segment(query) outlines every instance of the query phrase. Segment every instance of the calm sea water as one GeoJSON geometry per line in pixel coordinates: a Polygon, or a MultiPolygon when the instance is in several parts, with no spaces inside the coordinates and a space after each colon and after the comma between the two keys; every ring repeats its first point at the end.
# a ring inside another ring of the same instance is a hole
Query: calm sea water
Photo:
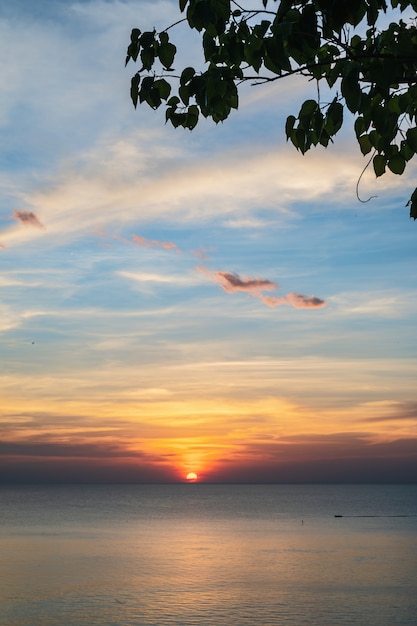
{"type": "Polygon", "coordinates": [[[80,486],[0,487],[0,626],[133,625],[207,625],[220,626],[317,625],[417,626],[417,485],[364,486],[217,485],[190,484],[149,486],[80,486]]]}

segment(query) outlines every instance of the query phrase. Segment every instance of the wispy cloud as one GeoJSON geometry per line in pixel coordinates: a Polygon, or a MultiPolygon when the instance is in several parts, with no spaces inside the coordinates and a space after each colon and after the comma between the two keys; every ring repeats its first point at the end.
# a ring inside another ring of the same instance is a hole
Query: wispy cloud
{"type": "Polygon", "coordinates": [[[147,272],[122,270],[118,272],[119,276],[135,281],[137,283],[152,283],[178,286],[179,285],[186,286],[195,285],[198,281],[190,275],[172,274],[164,274],[153,272],[147,272]]]}
{"type": "MultiPolygon", "coordinates": [[[[361,163],[349,153],[324,154],[316,152],[304,158],[288,148],[255,153],[251,150],[224,150],[189,163],[186,148],[182,149],[175,135],[142,130],[131,134],[129,138],[112,137],[105,140],[98,138],[88,152],[74,152],[65,164],[59,161],[56,170],[47,179],[38,178],[36,184],[26,185],[14,198],[19,211],[42,216],[47,228],[48,241],[63,243],[102,227],[114,230],[115,226],[130,225],[132,229],[155,220],[165,224],[207,224],[211,223],[234,229],[245,221],[245,231],[257,229],[272,222],[288,225],[303,216],[312,202],[322,201],[322,212],[326,212],[337,194],[337,206],[350,202],[361,163]],[[153,158],[145,158],[150,149],[153,158]],[[257,222],[248,229],[252,219],[257,222]],[[333,167],[336,159],[339,167],[333,167]]],[[[18,229],[5,231],[0,239],[6,247],[27,243],[27,232],[18,229]]]]}
{"type": "MultiPolygon", "coordinates": [[[[325,203],[331,201],[337,189],[339,203],[343,203],[354,188],[358,164],[346,155],[338,155],[338,168],[333,167],[334,157],[317,154],[302,160],[300,155],[286,149],[250,155],[243,150],[238,153],[229,151],[226,157],[215,154],[194,164],[187,163],[187,153],[182,151],[171,134],[166,139],[154,132],[140,131],[131,140],[110,139],[105,142],[98,140],[87,154],[75,154],[65,166],[59,164],[51,182],[46,180],[23,190],[15,200],[19,205],[18,215],[38,215],[40,211],[48,227],[47,234],[51,240],[63,242],[98,228],[114,229],[115,224],[143,224],[153,220],[161,220],[165,223],[208,223],[215,220],[217,224],[235,227],[242,219],[249,220],[256,219],[256,229],[271,219],[285,223],[299,218],[299,208],[294,206],[295,201],[302,203],[322,198],[325,203]],[[151,142],[156,156],[151,166],[137,146],[148,146],[151,142]],[[258,211],[262,207],[263,219],[259,221],[258,211]]],[[[7,246],[28,241],[21,232],[8,230],[3,233],[0,240],[7,246]]],[[[138,240],[136,245],[145,245],[145,240],[138,240]]]]}
{"type": "Polygon", "coordinates": [[[378,402],[368,403],[368,408],[374,408],[375,415],[370,416],[364,421],[375,422],[392,422],[408,420],[415,421],[417,418],[417,402],[413,401],[402,402],[384,401],[380,401],[378,402]]]}
{"type": "Polygon", "coordinates": [[[181,253],[181,251],[174,242],[162,242],[155,240],[151,240],[144,237],[133,234],[132,237],[134,244],[138,246],[147,248],[152,247],[157,247],[162,248],[166,250],[174,250],[178,253],[181,253]]]}
{"type": "MultiPolygon", "coordinates": [[[[173,250],[179,253],[183,253],[180,249],[175,243],[171,242],[165,242],[154,239],[149,239],[139,235],[133,234],[131,239],[117,235],[113,235],[113,238],[124,243],[131,245],[135,245],[139,247],[148,248],[154,247],[159,248],[166,250],[173,250]]],[[[99,230],[95,233],[101,237],[105,237],[105,232],[99,230]]]]}
{"type": "Polygon", "coordinates": [[[20,319],[16,315],[10,306],[2,304],[0,304],[0,333],[5,332],[18,327],[20,323],[20,319]]]}
{"type": "Polygon", "coordinates": [[[374,317],[391,319],[400,318],[411,313],[417,312],[417,290],[412,288],[407,291],[390,287],[383,290],[369,290],[365,292],[359,291],[342,292],[330,298],[334,309],[347,316],[353,316],[374,317]]]}

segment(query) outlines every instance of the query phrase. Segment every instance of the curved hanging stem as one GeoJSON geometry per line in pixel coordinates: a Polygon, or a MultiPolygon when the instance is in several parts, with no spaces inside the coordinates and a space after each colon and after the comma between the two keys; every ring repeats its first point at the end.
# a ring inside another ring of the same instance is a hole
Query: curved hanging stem
{"type": "Polygon", "coordinates": [[[377,150],[374,150],[369,160],[363,169],[358,179],[356,186],[356,196],[359,202],[364,203],[366,203],[373,199],[378,197],[377,195],[373,195],[368,198],[368,199],[364,200],[360,198],[359,193],[359,185],[362,178],[362,177],[367,169],[370,165],[375,155],[376,151],[377,150]]]}

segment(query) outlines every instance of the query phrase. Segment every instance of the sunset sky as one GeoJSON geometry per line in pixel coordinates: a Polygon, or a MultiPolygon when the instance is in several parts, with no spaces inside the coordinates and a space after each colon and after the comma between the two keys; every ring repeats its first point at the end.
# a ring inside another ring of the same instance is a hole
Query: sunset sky
{"type": "MultiPolygon", "coordinates": [[[[285,142],[284,122],[316,88],[300,78],[242,90],[239,111],[222,125],[204,121],[192,132],[164,125],[164,110],[134,109],[129,98],[130,77],[139,68],[124,63],[131,28],[160,29],[179,19],[178,0],[40,0],[0,2],[0,159],[0,482],[33,481],[100,482],[177,482],[193,471],[201,482],[417,481],[417,227],[405,206],[416,184],[416,167],[411,162],[404,176],[387,175],[377,180],[369,169],[358,187],[363,204],[356,199],[356,184],[366,161],[355,144],[349,119],[332,147],[301,155],[285,142]]],[[[176,67],[199,63],[200,40],[182,27],[170,34],[181,49],[176,67]]]]}

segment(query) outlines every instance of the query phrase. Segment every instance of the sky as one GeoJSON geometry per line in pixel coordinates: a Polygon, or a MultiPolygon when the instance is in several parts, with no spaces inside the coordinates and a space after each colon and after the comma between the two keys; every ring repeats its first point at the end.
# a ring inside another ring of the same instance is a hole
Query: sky
{"type": "MultiPolygon", "coordinates": [[[[137,483],[182,482],[190,471],[202,482],[417,482],[417,333],[416,225],[410,218],[406,204],[415,186],[416,168],[411,162],[403,176],[387,175],[377,180],[368,168],[359,185],[360,203],[356,196],[356,184],[366,162],[354,140],[350,119],[330,149],[316,149],[303,156],[285,142],[285,118],[296,113],[305,97],[314,97],[314,85],[298,78],[242,88],[239,109],[222,125],[203,120],[192,132],[165,125],[164,111],[141,106],[135,111],[129,98],[130,78],[138,67],[124,64],[131,28],[161,29],[180,18],[176,0],[40,0],[0,3],[0,160],[0,482],[86,482],[137,483]]],[[[198,37],[180,25],[170,36],[180,49],[174,67],[196,64],[202,53],[198,37]]]]}

